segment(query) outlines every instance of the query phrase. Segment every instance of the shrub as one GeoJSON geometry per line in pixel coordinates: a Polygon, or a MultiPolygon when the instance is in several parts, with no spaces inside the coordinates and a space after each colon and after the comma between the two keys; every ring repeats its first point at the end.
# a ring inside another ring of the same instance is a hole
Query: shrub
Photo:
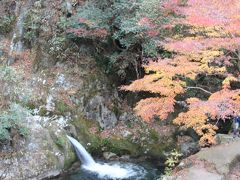
{"type": "Polygon", "coordinates": [[[16,130],[18,134],[25,137],[28,133],[28,129],[23,125],[24,120],[29,116],[30,112],[29,110],[24,108],[17,104],[11,104],[9,109],[8,110],[1,113],[0,116],[0,141],[4,141],[12,139],[11,138],[11,130],[16,130]]]}
{"type": "Polygon", "coordinates": [[[39,36],[40,32],[43,30],[44,26],[42,22],[42,17],[38,10],[34,9],[31,9],[27,14],[24,23],[24,37],[25,43],[27,43],[29,45],[33,45],[39,36]]]}
{"type": "Polygon", "coordinates": [[[12,28],[13,24],[15,21],[16,17],[14,16],[8,16],[4,15],[6,16],[0,17],[0,33],[5,34],[10,32],[12,28]]]}

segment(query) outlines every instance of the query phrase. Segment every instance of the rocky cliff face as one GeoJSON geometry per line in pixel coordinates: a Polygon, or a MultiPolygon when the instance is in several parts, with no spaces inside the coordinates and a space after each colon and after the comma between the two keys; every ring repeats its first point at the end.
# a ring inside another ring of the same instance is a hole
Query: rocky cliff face
{"type": "Polygon", "coordinates": [[[2,18],[0,22],[0,56],[1,64],[8,64],[16,70],[20,79],[18,91],[21,92],[18,103],[32,110],[31,116],[23,121],[29,130],[29,134],[25,139],[19,138],[16,148],[11,146],[12,140],[1,147],[0,174],[7,179],[41,179],[59,174],[76,160],[74,153],[66,138],[67,133],[79,139],[91,153],[98,155],[103,152],[110,151],[120,155],[140,156],[144,155],[162,158],[165,152],[175,146],[175,140],[173,134],[175,129],[170,126],[155,128],[149,125],[144,124],[129,111],[124,110],[122,103],[118,96],[117,89],[101,71],[97,66],[91,55],[94,49],[85,42],[73,42],[66,39],[63,27],[71,14],[75,13],[74,7],[81,2],[71,1],[39,0],[40,1],[28,0],[24,1],[2,0],[0,4],[0,14],[2,18]]]}

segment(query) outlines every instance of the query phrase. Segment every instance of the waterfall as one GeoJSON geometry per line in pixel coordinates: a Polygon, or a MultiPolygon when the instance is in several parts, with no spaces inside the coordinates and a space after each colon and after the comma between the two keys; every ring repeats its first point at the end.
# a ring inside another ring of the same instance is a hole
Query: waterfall
{"type": "Polygon", "coordinates": [[[75,149],[77,155],[79,159],[82,163],[82,167],[83,169],[98,175],[99,178],[116,179],[122,179],[131,178],[138,179],[139,177],[143,177],[146,173],[145,169],[129,163],[122,164],[118,163],[101,163],[95,162],[91,155],[87,152],[85,148],[75,139],[69,136],[67,136],[67,137],[75,149]],[[135,176],[140,176],[138,177],[135,176]]]}
{"type": "Polygon", "coordinates": [[[69,136],[67,136],[67,137],[74,147],[78,157],[84,166],[94,165],[95,163],[94,159],[91,156],[81,144],[75,139],[69,136]]]}

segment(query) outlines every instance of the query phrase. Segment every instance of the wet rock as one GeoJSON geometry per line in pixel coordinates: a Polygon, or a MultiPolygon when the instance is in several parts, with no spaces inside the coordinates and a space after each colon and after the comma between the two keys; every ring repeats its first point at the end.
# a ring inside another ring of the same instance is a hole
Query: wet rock
{"type": "Polygon", "coordinates": [[[198,143],[196,142],[186,142],[182,144],[181,147],[181,152],[183,155],[183,157],[187,157],[198,152],[200,149],[200,147],[198,143]]]}
{"type": "Polygon", "coordinates": [[[107,160],[118,158],[118,157],[115,153],[109,152],[104,152],[103,155],[103,157],[107,160]]]}
{"type": "Polygon", "coordinates": [[[128,155],[124,155],[120,157],[120,160],[125,161],[130,161],[130,156],[128,155]]]}

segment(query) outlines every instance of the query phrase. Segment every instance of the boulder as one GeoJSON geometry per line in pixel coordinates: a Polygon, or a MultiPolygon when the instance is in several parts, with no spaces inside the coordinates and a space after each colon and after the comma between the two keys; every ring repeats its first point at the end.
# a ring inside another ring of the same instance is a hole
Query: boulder
{"type": "Polygon", "coordinates": [[[200,149],[200,147],[197,141],[195,141],[189,136],[179,136],[177,137],[178,145],[179,143],[181,154],[182,152],[183,157],[187,157],[198,152],[200,149]]]}
{"type": "Polygon", "coordinates": [[[0,174],[4,175],[6,180],[11,179],[42,179],[56,176],[60,174],[63,170],[63,169],[72,164],[73,161],[75,161],[75,155],[70,143],[67,142],[66,138],[65,133],[58,134],[58,126],[53,126],[54,122],[52,122],[51,133],[47,127],[41,124],[42,119],[38,116],[32,116],[28,118],[26,123],[29,130],[30,135],[26,140],[21,142],[21,147],[18,147],[17,151],[15,150],[10,157],[0,158],[0,174]],[[57,140],[52,137],[53,132],[59,140],[61,139],[61,147],[59,147],[60,144],[57,144],[57,140]]]}

